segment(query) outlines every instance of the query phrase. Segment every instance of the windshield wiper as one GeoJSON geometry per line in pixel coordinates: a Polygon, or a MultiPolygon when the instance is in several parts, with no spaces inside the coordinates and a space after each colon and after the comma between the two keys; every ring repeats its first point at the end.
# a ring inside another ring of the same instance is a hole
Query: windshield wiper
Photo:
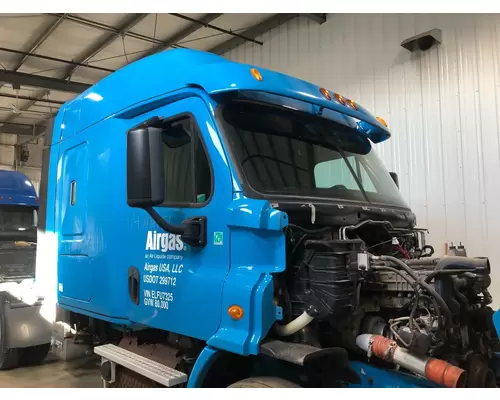
{"type": "Polygon", "coordinates": [[[371,203],[367,196],[367,195],[359,179],[359,178],[354,171],[347,158],[343,149],[339,146],[337,146],[337,149],[343,158],[349,169],[352,175],[362,194],[364,198],[367,203],[371,203]]]}

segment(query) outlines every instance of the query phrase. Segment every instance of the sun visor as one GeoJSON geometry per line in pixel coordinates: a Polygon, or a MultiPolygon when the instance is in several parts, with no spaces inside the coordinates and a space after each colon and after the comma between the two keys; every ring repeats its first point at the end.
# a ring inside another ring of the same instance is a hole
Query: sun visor
{"type": "Polygon", "coordinates": [[[363,121],[358,121],[356,128],[359,132],[363,133],[374,143],[380,143],[390,138],[392,136],[389,132],[372,125],[367,122],[363,121]]]}

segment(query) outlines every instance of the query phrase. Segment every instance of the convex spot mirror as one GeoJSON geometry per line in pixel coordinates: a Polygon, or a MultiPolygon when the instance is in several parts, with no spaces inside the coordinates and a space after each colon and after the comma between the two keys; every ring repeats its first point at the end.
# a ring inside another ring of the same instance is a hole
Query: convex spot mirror
{"type": "Polygon", "coordinates": [[[399,188],[399,181],[398,174],[395,172],[390,172],[390,175],[397,187],[399,188]]]}

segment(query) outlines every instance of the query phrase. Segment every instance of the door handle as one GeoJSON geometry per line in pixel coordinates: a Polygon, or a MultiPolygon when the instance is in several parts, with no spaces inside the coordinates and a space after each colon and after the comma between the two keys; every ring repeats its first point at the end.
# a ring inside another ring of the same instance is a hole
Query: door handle
{"type": "Polygon", "coordinates": [[[139,304],[139,272],[137,268],[133,267],[129,267],[128,272],[128,286],[129,296],[133,303],[137,305],[139,304]]]}
{"type": "Polygon", "coordinates": [[[70,185],[70,202],[71,206],[75,205],[76,201],[76,181],[72,181],[70,185]]]}

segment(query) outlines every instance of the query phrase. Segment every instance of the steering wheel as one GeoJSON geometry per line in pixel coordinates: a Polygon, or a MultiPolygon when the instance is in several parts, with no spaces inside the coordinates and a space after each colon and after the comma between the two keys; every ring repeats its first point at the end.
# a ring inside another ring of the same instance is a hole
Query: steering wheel
{"type": "Polygon", "coordinates": [[[348,190],[346,186],[339,184],[340,185],[336,185],[330,188],[333,190],[347,191],[348,190]]]}

